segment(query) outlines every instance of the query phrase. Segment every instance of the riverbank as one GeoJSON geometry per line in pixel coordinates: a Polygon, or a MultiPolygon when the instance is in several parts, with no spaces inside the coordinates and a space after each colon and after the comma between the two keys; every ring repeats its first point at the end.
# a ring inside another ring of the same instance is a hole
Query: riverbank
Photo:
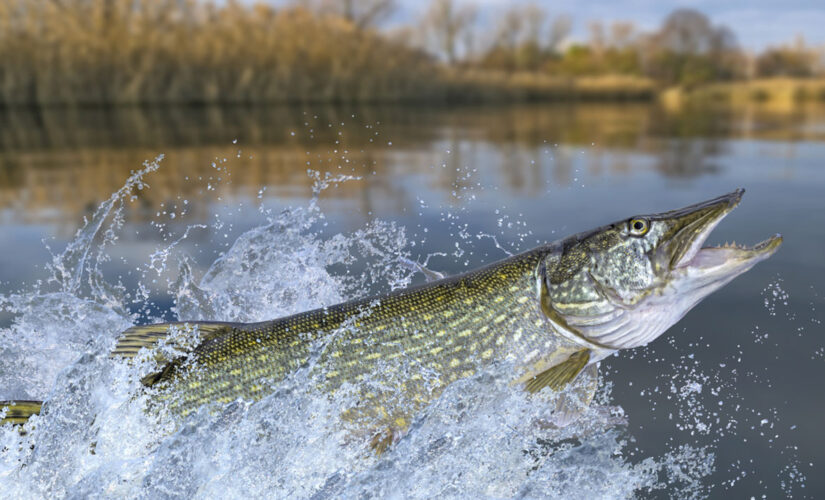
{"type": "Polygon", "coordinates": [[[807,103],[818,102],[825,102],[825,78],[768,78],[709,84],[690,90],[676,88],[666,89],[660,93],[660,101],[668,108],[679,108],[688,104],[713,105],[722,105],[736,107],[746,107],[756,105],[763,109],[784,112],[792,111],[807,103]]]}

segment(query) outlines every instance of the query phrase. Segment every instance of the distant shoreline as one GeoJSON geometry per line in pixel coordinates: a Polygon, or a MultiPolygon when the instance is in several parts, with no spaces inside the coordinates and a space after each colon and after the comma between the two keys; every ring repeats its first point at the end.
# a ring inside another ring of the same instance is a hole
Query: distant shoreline
{"type": "Polygon", "coordinates": [[[490,71],[445,69],[426,93],[389,96],[378,95],[347,99],[328,96],[266,99],[242,98],[230,99],[137,99],[111,102],[97,101],[0,102],[0,109],[18,109],[151,108],[167,106],[198,107],[223,106],[290,106],[313,105],[351,106],[376,105],[452,105],[500,105],[537,102],[554,102],[574,104],[578,102],[662,102],[668,109],[697,104],[725,105],[737,107],[754,104],[784,108],[790,108],[808,102],[825,102],[825,78],[768,78],[704,84],[691,89],[676,87],[663,88],[648,78],[624,75],[610,75],[573,78],[552,76],[542,73],[507,73],[490,71]]]}

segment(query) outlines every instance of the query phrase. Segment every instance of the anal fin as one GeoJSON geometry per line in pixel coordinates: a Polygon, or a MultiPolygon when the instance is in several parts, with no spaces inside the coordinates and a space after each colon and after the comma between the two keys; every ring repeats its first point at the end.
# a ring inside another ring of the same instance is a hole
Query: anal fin
{"type": "Polygon", "coordinates": [[[587,365],[590,359],[591,350],[587,349],[582,349],[572,354],[565,360],[548,368],[525,381],[525,390],[531,393],[537,393],[546,386],[553,390],[558,390],[564,387],[573,380],[587,365]]]}
{"type": "Polygon", "coordinates": [[[25,424],[31,416],[39,414],[42,408],[43,401],[20,400],[15,401],[0,401],[0,411],[5,410],[5,416],[0,421],[0,425],[8,424],[17,425],[25,424]]]}

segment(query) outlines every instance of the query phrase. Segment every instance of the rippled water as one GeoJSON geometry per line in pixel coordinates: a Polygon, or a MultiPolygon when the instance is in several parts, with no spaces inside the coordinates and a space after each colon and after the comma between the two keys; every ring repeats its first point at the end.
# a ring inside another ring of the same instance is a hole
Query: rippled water
{"type": "Polygon", "coordinates": [[[80,149],[6,138],[2,157],[4,220],[1,314],[6,326],[0,333],[0,399],[48,399],[48,411],[25,437],[6,427],[0,435],[0,490],[16,496],[218,497],[227,495],[310,497],[408,496],[567,497],[700,497],[725,495],[818,497],[823,491],[820,420],[825,404],[817,383],[825,373],[822,352],[822,229],[825,146],[810,135],[742,136],[737,117],[723,117],[690,133],[675,117],[660,121],[655,110],[626,108],[604,114],[550,108],[528,111],[495,110],[477,115],[363,114],[302,114],[282,121],[277,141],[244,141],[249,129],[229,129],[222,145],[157,141],[126,148],[108,138],[80,149]],[[408,434],[387,454],[376,458],[338,416],[348,403],[345,392],[332,398],[313,392],[307,369],[280,383],[274,394],[255,404],[235,403],[216,412],[202,411],[181,422],[145,411],[148,398],[138,383],[146,364],[132,366],[107,358],[118,332],[135,322],[177,318],[254,322],[422,281],[399,258],[425,261],[437,271],[457,272],[568,234],[635,213],[672,208],[720,194],[740,185],[750,189],[741,206],[717,230],[718,237],[754,242],[781,230],[787,242],[777,255],[710,298],[653,345],[603,362],[599,399],[579,423],[559,431],[534,425],[548,406],[509,388],[506,365],[454,384],[417,419],[408,434]],[[168,154],[118,189],[153,147],[168,154]],[[73,213],[88,220],[75,236],[64,218],[73,213]],[[45,235],[52,254],[38,240],[45,235]]]}

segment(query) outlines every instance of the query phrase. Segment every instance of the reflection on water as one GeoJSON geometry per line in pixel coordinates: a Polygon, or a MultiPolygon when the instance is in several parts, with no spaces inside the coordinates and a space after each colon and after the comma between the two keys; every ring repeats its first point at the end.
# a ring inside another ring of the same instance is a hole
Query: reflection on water
{"type": "Polygon", "coordinates": [[[227,196],[253,199],[264,185],[272,196],[306,197],[311,185],[306,169],[353,171],[364,178],[364,182],[347,184],[330,195],[347,199],[362,213],[369,213],[379,200],[413,200],[415,195],[388,181],[389,177],[425,176],[430,189],[449,191],[454,189],[459,167],[469,165],[488,170],[506,193],[533,196],[541,194],[547,174],[556,185],[576,183],[577,155],[585,154],[584,166],[590,176],[631,174],[637,168],[651,169],[667,177],[683,178],[712,174],[720,168],[716,158],[724,154],[728,137],[791,141],[825,139],[825,114],[810,111],[787,114],[694,109],[672,114],[652,104],[600,105],[547,105],[478,108],[416,109],[410,107],[304,110],[293,108],[195,108],[99,110],[0,110],[0,206],[13,221],[74,224],[122,184],[123,179],[142,162],[164,153],[164,168],[153,178],[153,189],[139,193],[141,203],[132,205],[133,215],[146,220],[181,196],[190,202],[189,212],[208,218],[210,209],[203,207],[204,191],[186,179],[218,179],[212,163],[232,159],[232,182],[224,189],[227,196]],[[547,148],[553,148],[552,165],[547,165],[547,148]],[[639,154],[649,158],[640,164],[636,159],[639,154]],[[431,168],[446,163],[446,169],[431,168]]]}

